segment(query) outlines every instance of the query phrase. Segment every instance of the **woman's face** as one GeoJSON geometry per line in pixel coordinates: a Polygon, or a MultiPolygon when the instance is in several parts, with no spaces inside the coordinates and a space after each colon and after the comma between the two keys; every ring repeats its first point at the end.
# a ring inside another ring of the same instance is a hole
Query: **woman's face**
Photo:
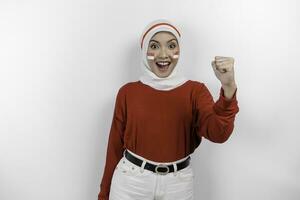
{"type": "Polygon", "coordinates": [[[169,32],[162,31],[157,33],[150,39],[150,40],[147,51],[147,55],[147,59],[148,63],[151,68],[152,72],[156,74],[159,77],[163,78],[169,76],[176,65],[177,63],[180,50],[177,41],[176,37],[171,33],[169,32]],[[148,57],[149,56],[151,56],[151,58],[148,57]]]}

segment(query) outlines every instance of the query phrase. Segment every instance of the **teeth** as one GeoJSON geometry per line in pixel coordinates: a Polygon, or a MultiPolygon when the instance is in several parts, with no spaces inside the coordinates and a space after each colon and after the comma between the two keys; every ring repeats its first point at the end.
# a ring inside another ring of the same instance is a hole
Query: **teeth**
{"type": "Polygon", "coordinates": [[[159,66],[160,65],[166,66],[164,65],[169,65],[169,62],[158,62],[159,66]]]}

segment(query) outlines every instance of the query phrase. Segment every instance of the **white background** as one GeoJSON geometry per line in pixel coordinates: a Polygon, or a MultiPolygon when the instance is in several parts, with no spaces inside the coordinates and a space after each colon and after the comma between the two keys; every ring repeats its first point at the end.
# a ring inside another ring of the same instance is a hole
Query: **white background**
{"type": "Polygon", "coordinates": [[[165,18],[175,22],[181,26],[182,38],[181,56],[184,74],[190,79],[205,82],[216,101],[221,84],[214,74],[210,62],[217,55],[235,57],[235,75],[238,88],[237,96],[240,110],[236,117],[234,133],[225,144],[217,144],[204,140],[192,156],[195,179],[195,199],[221,200],[296,200],[300,199],[299,111],[300,111],[299,79],[300,29],[300,4],[295,0],[196,0],[185,1],[175,0],[130,1],[62,0],[40,1],[36,0],[18,1],[0,0],[0,182],[0,200],[92,200],[97,198],[103,171],[108,137],[116,93],[121,86],[130,81],[137,81],[140,74],[140,56],[138,40],[141,32],[146,24],[157,18],[165,18]]]}

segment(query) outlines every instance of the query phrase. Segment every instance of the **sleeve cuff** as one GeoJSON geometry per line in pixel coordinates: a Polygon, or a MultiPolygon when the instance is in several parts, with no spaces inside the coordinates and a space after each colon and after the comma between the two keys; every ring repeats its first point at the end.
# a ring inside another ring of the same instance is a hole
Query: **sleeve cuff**
{"type": "Polygon", "coordinates": [[[224,95],[224,90],[221,86],[219,98],[215,104],[215,110],[218,115],[230,115],[234,113],[237,113],[239,109],[238,108],[238,103],[236,95],[237,91],[237,87],[232,98],[231,99],[227,99],[224,95]]]}

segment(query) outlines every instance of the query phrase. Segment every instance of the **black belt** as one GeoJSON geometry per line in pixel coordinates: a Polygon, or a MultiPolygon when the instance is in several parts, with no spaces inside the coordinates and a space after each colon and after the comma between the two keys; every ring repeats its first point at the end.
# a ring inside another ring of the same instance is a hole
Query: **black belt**
{"type": "MultiPolygon", "coordinates": [[[[147,162],[146,163],[143,169],[146,169],[156,173],[164,175],[168,173],[174,172],[174,168],[173,164],[167,165],[161,164],[157,165],[147,162]]],[[[142,166],[143,160],[140,159],[136,157],[126,150],[125,151],[125,157],[130,161],[136,165],[140,167],[142,166]]],[[[188,158],[181,162],[176,164],[177,166],[177,171],[178,171],[188,166],[190,162],[191,157],[189,156],[188,158]]]]}

